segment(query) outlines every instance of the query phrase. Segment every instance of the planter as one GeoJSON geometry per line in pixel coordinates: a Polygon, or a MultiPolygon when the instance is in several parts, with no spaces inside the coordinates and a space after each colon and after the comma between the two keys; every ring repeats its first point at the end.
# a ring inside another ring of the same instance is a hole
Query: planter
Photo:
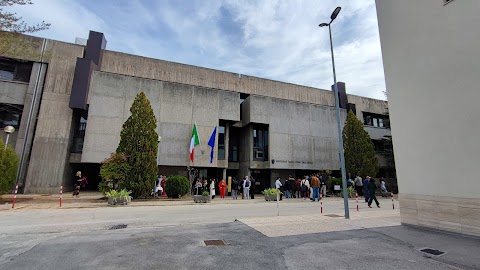
{"type": "Polygon", "coordinates": [[[131,197],[119,197],[121,198],[108,197],[108,204],[111,205],[128,205],[131,201],[131,197]]]}
{"type": "Polygon", "coordinates": [[[194,202],[197,203],[206,203],[211,201],[211,196],[195,195],[194,196],[194,202]]]}
{"type": "Polygon", "coordinates": [[[277,195],[275,194],[265,194],[267,195],[263,195],[265,196],[265,200],[268,201],[277,201],[277,195]]]}

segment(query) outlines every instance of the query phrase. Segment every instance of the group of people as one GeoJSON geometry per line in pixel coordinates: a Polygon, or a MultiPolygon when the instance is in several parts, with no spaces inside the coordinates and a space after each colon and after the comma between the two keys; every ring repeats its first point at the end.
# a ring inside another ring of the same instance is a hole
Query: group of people
{"type": "Polygon", "coordinates": [[[320,193],[322,196],[326,196],[326,177],[319,174],[313,174],[305,176],[301,179],[299,178],[295,180],[290,174],[282,184],[281,178],[277,177],[275,184],[275,188],[281,191],[280,196],[280,200],[284,199],[283,198],[283,193],[285,193],[286,198],[303,198],[305,201],[308,197],[312,201],[320,200],[320,193]]]}
{"type": "MultiPolygon", "coordinates": [[[[240,182],[234,177],[232,178],[231,187],[232,199],[237,200],[239,197],[243,199],[254,199],[254,192],[255,180],[249,176],[245,176],[240,182]]],[[[216,195],[216,179],[212,179],[208,180],[204,177],[203,179],[197,178],[195,179],[193,189],[194,187],[194,195],[201,195],[205,192],[208,192],[210,196],[214,199],[216,195]]],[[[227,184],[224,178],[218,182],[218,190],[220,194],[220,198],[224,199],[227,192],[227,184]]]]}
{"type": "MultiPolygon", "coordinates": [[[[368,176],[364,179],[357,175],[353,180],[349,174],[348,184],[354,188],[359,196],[364,198],[370,208],[373,201],[374,201],[379,209],[380,205],[376,197],[376,190],[378,189],[376,184],[376,180],[372,177],[368,176]]],[[[381,194],[388,193],[386,187],[385,182],[382,177],[382,179],[380,184],[381,194]]]]}
{"type": "Polygon", "coordinates": [[[157,197],[166,196],[165,187],[167,179],[167,177],[163,175],[159,175],[158,179],[156,180],[154,189],[152,190],[152,194],[155,198],[157,197]]]}

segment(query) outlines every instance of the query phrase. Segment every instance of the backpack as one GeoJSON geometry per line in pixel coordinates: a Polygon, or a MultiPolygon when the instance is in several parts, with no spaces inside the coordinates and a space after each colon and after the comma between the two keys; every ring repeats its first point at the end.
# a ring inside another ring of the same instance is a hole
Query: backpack
{"type": "Polygon", "coordinates": [[[250,181],[246,181],[245,184],[246,189],[248,187],[250,187],[250,181]]]}

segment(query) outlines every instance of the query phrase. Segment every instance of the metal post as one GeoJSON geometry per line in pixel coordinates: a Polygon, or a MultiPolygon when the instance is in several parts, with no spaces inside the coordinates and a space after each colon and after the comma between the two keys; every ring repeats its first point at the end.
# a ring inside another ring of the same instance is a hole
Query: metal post
{"type": "Polygon", "coordinates": [[[4,150],[6,150],[8,145],[9,137],[10,134],[8,133],[7,132],[6,139],[4,150]]]}
{"type": "Polygon", "coordinates": [[[345,216],[346,219],[349,219],[348,194],[347,189],[346,174],[345,163],[343,143],[341,123],[338,91],[337,84],[335,66],[334,57],[333,44],[331,30],[331,24],[329,24],[329,30],[331,50],[332,62],[334,81],[334,87],[335,103],[337,120],[338,134],[339,146],[341,166],[343,193],[344,200],[345,216]]]}

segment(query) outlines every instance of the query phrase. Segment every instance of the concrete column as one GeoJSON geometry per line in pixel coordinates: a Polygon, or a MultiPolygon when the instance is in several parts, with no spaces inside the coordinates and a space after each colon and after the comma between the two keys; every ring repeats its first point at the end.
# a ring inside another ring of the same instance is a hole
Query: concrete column
{"type": "Polygon", "coordinates": [[[229,152],[229,136],[230,130],[229,132],[230,127],[230,123],[226,123],[225,130],[225,160],[228,168],[229,152]]]}

